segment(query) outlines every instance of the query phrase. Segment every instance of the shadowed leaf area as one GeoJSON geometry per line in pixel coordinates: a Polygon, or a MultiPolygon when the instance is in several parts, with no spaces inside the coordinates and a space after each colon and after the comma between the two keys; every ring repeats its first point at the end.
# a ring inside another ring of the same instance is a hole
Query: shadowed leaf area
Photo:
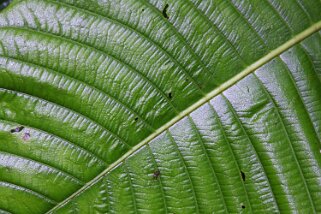
{"type": "MultiPolygon", "coordinates": [[[[241,0],[13,0],[8,7],[0,12],[0,213],[30,214],[45,213],[184,213],[321,213],[321,2],[317,0],[261,1],[241,0]]],[[[5,5],[7,1],[1,1],[0,10],[5,5]]]]}

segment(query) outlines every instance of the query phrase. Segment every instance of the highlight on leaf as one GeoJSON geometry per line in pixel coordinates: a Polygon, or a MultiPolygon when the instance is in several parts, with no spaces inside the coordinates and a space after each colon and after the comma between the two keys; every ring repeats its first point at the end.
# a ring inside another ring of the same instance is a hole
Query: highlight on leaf
{"type": "Polygon", "coordinates": [[[12,1],[0,1],[0,213],[155,213],[321,213],[321,155],[321,63],[321,4],[319,0],[264,1],[188,0],[124,0],[112,1],[90,0],[14,0],[12,1]]]}

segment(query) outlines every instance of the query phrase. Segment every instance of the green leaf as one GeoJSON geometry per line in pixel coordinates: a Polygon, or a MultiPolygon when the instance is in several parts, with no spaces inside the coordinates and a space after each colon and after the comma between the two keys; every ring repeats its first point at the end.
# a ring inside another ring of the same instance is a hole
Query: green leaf
{"type": "Polygon", "coordinates": [[[321,213],[321,2],[317,0],[261,1],[209,0],[15,0],[0,13],[0,213],[234,213],[321,213]]]}

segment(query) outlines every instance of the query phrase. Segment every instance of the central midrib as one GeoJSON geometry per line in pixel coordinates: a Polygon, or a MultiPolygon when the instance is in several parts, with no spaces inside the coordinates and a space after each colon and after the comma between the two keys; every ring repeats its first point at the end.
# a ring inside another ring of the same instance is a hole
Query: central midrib
{"type": "Polygon", "coordinates": [[[140,143],[133,147],[126,153],[93,179],[85,184],[82,188],[75,192],[63,201],[58,204],[46,213],[51,213],[59,208],[63,206],[71,200],[95,184],[105,175],[112,170],[118,165],[135,152],[151,141],[170,127],[186,116],[188,115],[213,98],[219,94],[232,86],[242,79],[250,74],[271,60],[276,57],[314,33],[321,29],[321,21],[319,21],[297,35],[255,62],[236,75],[232,78],[222,84],[207,94],[201,99],[180,113],[175,117],[171,120],[158,129],[140,143]]]}

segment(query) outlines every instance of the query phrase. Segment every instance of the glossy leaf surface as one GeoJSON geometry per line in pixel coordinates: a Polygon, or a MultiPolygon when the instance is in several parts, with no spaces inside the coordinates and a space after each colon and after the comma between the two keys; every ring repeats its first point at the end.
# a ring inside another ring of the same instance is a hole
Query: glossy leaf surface
{"type": "Polygon", "coordinates": [[[0,209],[5,213],[251,213],[321,213],[321,77],[321,2],[312,0],[274,1],[214,1],[180,0],[176,1],[130,0],[105,1],[101,0],[14,0],[0,15],[0,209]]]}

